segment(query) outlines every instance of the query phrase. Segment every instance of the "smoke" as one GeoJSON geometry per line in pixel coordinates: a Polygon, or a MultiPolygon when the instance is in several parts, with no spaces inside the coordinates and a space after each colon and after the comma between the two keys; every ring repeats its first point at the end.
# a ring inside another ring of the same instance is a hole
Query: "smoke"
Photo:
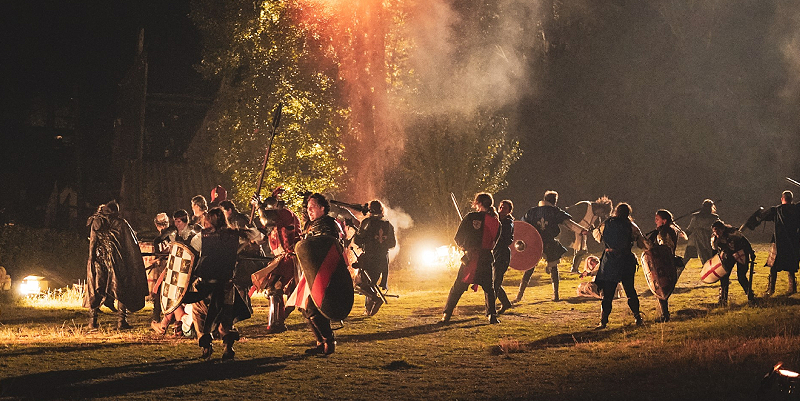
{"type": "Polygon", "coordinates": [[[506,105],[512,104],[531,91],[528,62],[536,44],[538,2],[509,0],[496,2],[453,2],[441,0],[420,2],[413,6],[406,24],[406,32],[412,44],[412,52],[409,56],[416,77],[422,89],[414,103],[422,109],[443,112],[459,112],[467,114],[481,108],[498,109],[506,105]]]}
{"type": "Polygon", "coordinates": [[[394,209],[390,207],[384,202],[384,216],[395,228],[395,234],[397,238],[397,245],[389,251],[390,262],[394,261],[400,251],[400,238],[399,238],[401,230],[406,230],[412,228],[414,224],[413,220],[410,215],[406,213],[400,208],[394,209]]]}

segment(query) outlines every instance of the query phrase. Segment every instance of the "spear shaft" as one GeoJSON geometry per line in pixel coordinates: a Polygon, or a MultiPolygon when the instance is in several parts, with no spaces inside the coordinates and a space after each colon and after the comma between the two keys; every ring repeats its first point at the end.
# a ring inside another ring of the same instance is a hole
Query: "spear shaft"
{"type": "MultiPolygon", "coordinates": [[[[283,106],[282,102],[279,102],[274,112],[270,129],[270,139],[267,147],[258,182],[257,189],[255,193],[256,197],[260,196],[265,172],[268,162],[271,149],[277,130],[280,120],[283,106]]],[[[255,215],[257,205],[253,203],[249,221],[252,225],[255,215]]]]}

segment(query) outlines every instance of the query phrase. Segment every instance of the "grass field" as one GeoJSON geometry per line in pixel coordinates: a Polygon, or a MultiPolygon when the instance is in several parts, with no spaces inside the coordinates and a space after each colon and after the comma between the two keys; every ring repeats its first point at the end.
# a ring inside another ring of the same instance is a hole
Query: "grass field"
{"type": "MultiPolygon", "coordinates": [[[[337,333],[337,352],[329,357],[308,356],[304,352],[314,342],[299,313],[292,313],[287,321],[289,331],[279,334],[265,334],[266,299],[255,297],[255,317],[238,325],[242,335],[235,361],[220,362],[221,347],[218,341],[212,361],[200,361],[196,341],[156,336],[149,328],[149,307],[132,315],[133,331],[117,332],[111,313],[100,316],[101,330],[87,332],[87,315],[77,302],[50,303],[10,302],[0,305],[0,399],[232,399],[387,399],[684,400],[688,399],[753,400],[762,377],[780,360],[790,369],[800,369],[800,295],[786,296],[786,273],[779,276],[777,295],[749,307],[738,283],[732,279],[729,307],[716,307],[718,286],[699,282],[699,262],[695,258],[687,267],[670,302],[673,321],[664,324],[654,323],[658,306],[639,271],[636,278],[646,324],[637,328],[624,300],[616,300],[607,330],[592,330],[599,320],[599,301],[574,297],[579,280],[576,274],[562,273],[561,302],[551,302],[550,278],[539,265],[523,301],[500,318],[500,325],[489,325],[483,314],[483,292],[464,294],[449,326],[437,324],[456,271],[422,274],[409,267],[392,273],[389,292],[398,294],[373,317],[361,316],[363,297],[356,296],[357,305],[337,333]]],[[[512,299],[522,273],[509,271],[504,286],[512,299]]],[[[767,268],[756,266],[756,294],[761,296],[766,286],[767,268]]],[[[765,260],[765,247],[758,246],[758,261],[765,260]]]]}

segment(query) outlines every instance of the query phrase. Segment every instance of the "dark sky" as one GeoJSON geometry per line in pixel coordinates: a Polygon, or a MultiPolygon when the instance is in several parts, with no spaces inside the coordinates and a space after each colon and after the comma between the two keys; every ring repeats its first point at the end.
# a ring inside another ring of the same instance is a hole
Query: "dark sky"
{"type": "MultiPolygon", "coordinates": [[[[800,51],[790,46],[800,31],[792,16],[800,16],[800,6],[774,1],[755,1],[670,3],[674,8],[649,2],[619,1],[583,9],[584,14],[562,10],[562,25],[549,26],[548,36],[561,50],[544,55],[520,46],[529,68],[518,85],[531,88],[511,105],[513,128],[520,136],[524,154],[508,175],[509,188],[497,196],[515,200],[518,216],[538,201],[546,189],[560,191],[562,206],[603,195],[630,202],[643,227],[651,227],[654,210],[666,207],[678,215],[698,207],[704,198],[719,199],[722,218],[738,224],[758,206],[776,204],[781,190],[791,188],[782,177],[800,175],[797,89],[791,87],[800,69],[787,54],[800,51]]],[[[143,27],[149,59],[149,93],[211,94],[192,66],[200,59],[198,36],[187,16],[189,1],[101,1],[67,2],[34,0],[7,3],[0,25],[2,60],[3,136],[15,151],[4,154],[6,171],[16,162],[45,164],[55,159],[14,146],[31,145],[31,138],[19,138],[25,115],[36,98],[46,98],[60,104],[78,103],[83,147],[90,152],[108,145],[117,86],[133,60],[139,27],[143,27]]],[[[523,21],[503,21],[507,26],[521,26],[518,43],[529,43],[537,33],[531,14],[523,21]]],[[[525,3],[508,0],[500,3],[525,3]]]]}

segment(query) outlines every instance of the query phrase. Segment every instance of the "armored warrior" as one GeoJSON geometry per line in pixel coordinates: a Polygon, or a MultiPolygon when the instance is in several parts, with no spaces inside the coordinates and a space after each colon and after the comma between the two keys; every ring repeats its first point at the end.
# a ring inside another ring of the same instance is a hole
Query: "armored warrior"
{"type": "Polygon", "coordinates": [[[358,268],[367,274],[366,279],[362,279],[362,291],[366,292],[365,307],[365,314],[370,316],[376,313],[384,301],[375,293],[375,289],[367,285],[367,281],[386,290],[387,286],[389,262],[389,250],[397,245],[393,225],[384,218],[384,206],[380,201],[374,200],[369,203],[369,216],[361,221],[357,232],[353,238],[354,243],[364,251],[358,258],[358,268]]]}
{"type": "MultiPolygon", "coordinates": [[[[677,270],[679,265],[682,265],[682,259],[676,258],[675,253],[679,233],[684,237],[686,236],[673,220],[673,215],[667,210],[661,209],[656,212],[654,219],[657,228],[646,235],[649,247],[655,252],[665,252],[662,254],[654,255],[663,257],[663,261],[669,266],[669,276],[675,280],[671,281],[674,289],[674,284],[677,280],[677,270]],[[664,246],[658,250],[652,248],[656,245],[664,246]]],[[[668,304],[668,295],[665,299],[658,298],[661,314],[657,321],[662,322],[667,322],[671,319],[668,304]]]]}
{"type": "Polygon", "coordinates": [[[202,221],[203,217],[208,210],[208,204],[204,196],[200,195],[195,195],[191,200],[191,207],[193,214],[190,224],[193,231],[200,233],[203,228],[202,221]]]}
{"type": "MultiPolygon", "coordinates": [[[[309,353],[327,355],[334,353],[336,345],[334,334],[331,328],[330,319],[321,313],[319,307],[312,297],[304,268],[303,275],[297,280],[297,288],[290,299],[289,304],[300,309],[316,339],[316,347],[308,350],[309,353]]],[[[336,241],[338,254],[341,258],[343,250],[341,243],[343,236],[342,228],[334,218],[328,215],[330,208],[330,203],[324,196],[315,192],[308,197],[307,206],[308,221],[304,230],[304,238],[321,237],[330,237],[336,241]]],[[[327,253],[328,249],[318,250],[327,253]]],[[[352,286],[350,295],[352,300],[352,286]]]]}
{"type": "Polygon", "coordinates": [[[248,302],[243,298],[233,282],[240,237],[246,234],[228,227],[223,211],[219,208],[213,208],[204,215],[202,237],[203,248],[195,268],[192,274],[194,279],[193,288],[195,293],[192,297],[201,299],[192,306],[193,317],[199,339],[198,344],[203,350],[201,358],[208,359],[213,352],[211,331],[217,328],[225,347],[222,357],[223,361],[233,359],[235,355],[233,345],[240,335],[233,325],[238,321],[249,318],[251,314],[248,302]]]}
{"type": "Polygon", "coordinates": [[[720,260],[728,274],[720,278],[719,305],[723,306],[727,305],[730,278],[734,265],[736,265],[738,280],[750,302],[754,299],[750,282],[747,275],[748,264],[754,262],[755,258],[755,254],[749,241],[739,230],[718,220],[712,224],[713,237],[711,241],[715,252],[720,256],[720,260]]]}
{"type": "Polygon", "coordinates": [[[512,306],[508,297],[502,286],[504,276],[508,269],[511,256],[510,246],[514,240],[514,217],[510,214],[513,210],[513,203],[509,200],[502,200],[499,205],[498,213],[500,222],[500,235],[496,245],[493,250],[493,287],[497,299],[502,306],[497,311],[498,315],[503,313],[512,306]]]}
{"type": "Polygon", "coordinates": [[[255,198],[260,210],[260,220],[263,226],[268,228],[268,242],[272,255],[276,258],[270,263],[276,265],[275,269],[271,271],[266,279],[265,287],[270,304],[269,309],[267,333],[278,333],[287,330],[284,321],[290,310],[285,307],[284,294],[291,294],[294,290],[296,283],[296,255],[294,249],[295,244],[300,240],[300,221],[294,213],[284,207],[275,194],[261,203],[255,198]]]}
{"type": "MultiPolygon", "coordinates": [[[[720,220],[716,212],[716,206],[711,199],[705,199],[699,211],[693,213],[690,222],[685,231],[688,236],[688,243],[683,257],[684,267],[692,258],[699,257],[701,264],[705,264],[713,255],[714,251],[711,244],[712,240],[711,225],[720,220]]],[[[681,269],[678,273],[680,277],[681,269]]]]}
{"type": "Polygon", "coordinates": [[[89,247],[89,256],[87,266],[87,283],[83,306],[90,309],[90,328],[98,328],[98,312],[101,305],[105,305],[113,310],[119,310],[119,318],[117,326],[120,329],[131,329],[130,325],[127,321],[128,312],[142,310],[148,291],[147,280],[144,264],[136,235],[126,220],[120,216],[118,203],[112,201],[98,207],[97,211],[88,219],[87,224],[90,228],[89,247]],[[114,305],[117,300],[118,306],[114,305]]]}
{"type": "Polygon", "coordinates": [[[604,329],[607,325],[613,304],[613,300],[617,284],[621,282],[627,298],[628,305],[632,312],[637,325],[642,325],[643,321],[640,312],[638,295],[634,286],[634,279],[636,268],[638,264],[637,259],[632,250],[634,243],[644,250],[646,245],[640,229],[631,219],[631,207],[626,203],[619,203],[615,209],[613,215],[602,224],[599,232],[595,233],[599,242],[603,244],[605,248],[601,258],[599,270],[595,280],[603,295],[601,306],[601,320],[598,329],[604,329]]]}
{"type": "MultiPolygon", "coordinates": [[[[581,201],[567,208],[565,211],[575,218],[581,218],[578,224],[586,228],[590,231],[599,227],[602,222],[610,216],[612,209],[612,202],[608,197],[604,196],[592,202],[588,201],[581,201]]],[[[579,267],[583,259],[588,253],[587,245],[588,235],[581,232],[572,232],[574,239],[571,243],[570,247],[574,252],[574,256],[570,273],[579,273],[579,267]]]]}
{"type": "MultiPolygon", "coordinates": [[[[546,270],[551,276],[553,291],[553,301],[559,301],[559,280],[558,263],[560,259],[567,251],[557,239],[560,232],[559,224],[563,224],[575,233],[582,235],[588,234],[587,229],[574,221],[568,213],[556,206],[558,198],[558,193],[554,191],[546,191],[543,199],[538,206],[530,209],[523,218],[524,221],[534,226],[540,234],[542,239],[544,256],[547,262],[546,270]]],[[[524,292],[533,273],[534,267],[524,272],[518,294],[514,302],[518,302],[522,299],[524,292]]]]}
{"type": "Polygon", "coordinates": [[[161,304],[159,299],[160,287],[158,279],[164,270],[166,259],[169,252],[169,244],[175,238],[176,232],[176,228],[169,223],[169,216],[165,213],[158,213],[154,220],[155,226],[159,233],[153,240],[153,251],[156,257],[152,265],[147,267],[148,273],[148,281],[152,280],[155,284],[151,290],[151,297],[153,300],[153,308],[151,318],[152,323],[161,321],[161,304]]]}
{"type": "Polygon", "coordinates": [[[780,205],[771,207],[762,211],[759,216],[761,221],[774,221],[774,230],[772,239],[774,252],[767,261],[767,265],[771,267],[767,292],[764,296],[768,297],[774,294],[778,271],[788,271],[788,295],[796,293],[796,274],[800,260],[800,205],[792,203],[793,193],[787,190],[782,193],[780,205]]]}
{"type": "Polygon", "coordinates": [[[486,303],[486,313],[490,324],[498,323],[493,285],[492,268],[493,258],[492,251],[497,243],[500,233],[500,221],[493,205],[493,197],[487,193],[478,193],[471,206],[477,211],[467,214],[462,220],[455,237],[456,244],[464,250],[461,266],[456,279],[451,289],[443,312],[442,323],[448,323],[461,296],[472,283],[475,290],[480,285],[484,292],[486,303]]]}

